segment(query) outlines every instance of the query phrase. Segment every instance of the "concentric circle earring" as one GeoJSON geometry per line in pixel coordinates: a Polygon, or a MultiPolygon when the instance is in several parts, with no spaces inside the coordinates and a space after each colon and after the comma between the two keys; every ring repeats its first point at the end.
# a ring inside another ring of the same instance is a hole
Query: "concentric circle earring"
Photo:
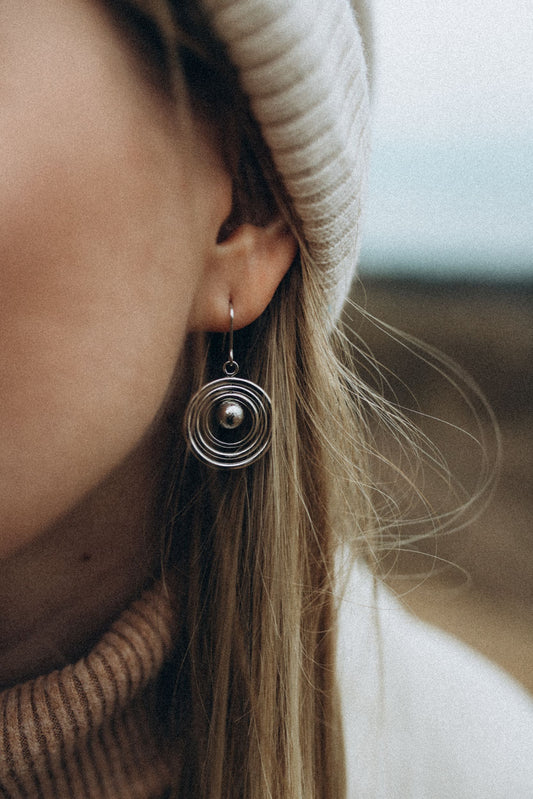
{"type": "Polygon", "coordinates": [[[253,382],[237,377],[240,365],[234,360],[233,345],[233,328],[234,310],[230,301],[229,357],[223,366],[224,377],[210,382],[201,388],[190,400],[185,416],[185,434],[189,448],[197,458],[210,466],[227,469],[238,469],[252,464],[264,455],[271,443],[271,401],[266,392],[253,382]]]}

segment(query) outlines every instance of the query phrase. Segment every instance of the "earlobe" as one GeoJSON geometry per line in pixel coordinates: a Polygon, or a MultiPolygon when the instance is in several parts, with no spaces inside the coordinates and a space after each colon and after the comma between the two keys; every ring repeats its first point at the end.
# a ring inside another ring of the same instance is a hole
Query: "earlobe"
{"type": "Polygon", "coordinates": [[[297,243],[292,233],[281,219],[277,218],[264,227],[243,223],[225,240],[214,245],[208,256],[205,270],[200,281],[190,316],[189,330],[216,332],[226,331],[228,327],[228,302],[232,302],[235,315],[235,330],[252,323],[264,311],[294,259],[297,251],[297,243]]]}

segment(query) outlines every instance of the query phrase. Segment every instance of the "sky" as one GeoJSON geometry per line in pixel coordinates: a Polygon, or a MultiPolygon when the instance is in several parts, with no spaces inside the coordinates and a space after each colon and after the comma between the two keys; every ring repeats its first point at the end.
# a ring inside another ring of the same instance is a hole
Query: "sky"
{"type": "Polygon", "coordinates": [[[518,276],[533,275],[533,0],[372,0],[375,42],[375,72],[373,120],[374,150],[362,263],[383,269],[478,271],[518,276]]]}
{"type": "Polygon", "coordinates": [[[380,133],[382,126],[414,135],[442,136],[449,132],[455,135],[475,136],[487,133],[506,136],[533,135],[533,0],[391,0],[373,0],[376,53],[376,123],[380,133]]]}

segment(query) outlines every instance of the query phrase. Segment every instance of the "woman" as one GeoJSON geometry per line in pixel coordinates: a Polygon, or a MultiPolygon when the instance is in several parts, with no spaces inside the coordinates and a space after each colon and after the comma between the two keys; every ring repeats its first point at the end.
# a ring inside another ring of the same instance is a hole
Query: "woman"
{"type": "Polygon", "coordinates": [[[336,597],[339,545],[347,540],[361,558],[372,551],[376,529],[365,460],[365,388],[351,378],[334,350],[335,325],[356,261],[361,190],[368,160],[368,100],[362,42],[348,2],[253,0],[147,1],[39,0],[2,8],[2,323],[1,680],[3,725],[0,795],[11,797],[343,797],[347,770],[351,796],[497,796],[526,794],[533,785],[531,767],[520,762],[531,741],[531,707],[519,690],[474,656],[420,630],[395,607],[384,618],[383,639],[366,607],[382,604],[363,568],[355,572],[341,616],[340,692],[336,675],[336,597]],[[470,740],[464,765],[455,761],[464,748],[453,709],[431,748],[422,712],[401,728],[416,688],[411,669],[412,644],[396,637],[404,632],[420,651],[421,679],[430,672],[438,683],[422,697],[437,714],[449,700],[448,680],[460,676],[470,740]],[[487,686],[489,712],[501,710],[490,694],[498,690],[514,723],[486,742],[475,719],[486,694],[470,704],[469,689],[481,680],[487,686]],[[399,688],[389,682],[390,668],[402,676],[399,688]]]}

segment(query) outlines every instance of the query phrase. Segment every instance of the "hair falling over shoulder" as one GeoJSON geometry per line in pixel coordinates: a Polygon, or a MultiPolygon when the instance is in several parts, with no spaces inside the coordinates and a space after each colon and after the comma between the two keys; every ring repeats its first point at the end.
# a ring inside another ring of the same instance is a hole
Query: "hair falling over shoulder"
{"type": "MultiPolygon", "coordinates": [[[[234,208],[220,235],[228,235],[242,220],[260,224],[280,213],[300,242],[299,253],[266,311],[254,324],[235,334],[235,348],[242,375],[264,387],[272,400],[272,446],[266,457],[243,470],[224,472],[210,469],[188,455],[182,438],[182,407],[171,409],[166,477],[161,493],[162,562],[166,581],[175,584],[180,622],[173,662],[167,671],[169,723],[179,745],[174,796],[219,799],[343,799],[346,791],[341,715],[336,679],[336,559],[340,544],[349,542],[354,551],[372,560],[379,533],[367,459],[372,456],[367,417],[375,412],[408,441],[411,430],[354,375],[342,333],[330,330],[326,286],[307,253],[299,223],[223,50],[194,0],[157,0],[136,3],[151,15],[161,11],[160,27],[168,26],[169,10],[174,26],[169,38],[178,44],[180,67],[195,109],[214,125],[234,180],[234,208]]],[[[224,357],[223,336],[194,334],[187,342],[184,361],[194,365],[190,391],[219,376],[224,357]]]]}
{"type": "MultiPolygon", "coordinates": [[[[188,583],[181,600],[180,614],[183,621],[176,656],[177,679],[174,697],[179,729],[186,730],[180,788],[187,795],[213,797],[343,797],[344,770],[339,701],[335,677],[335,626],[334,559],[340,533],[338,525],[339,470],[334,461],[354,458],[354,451],[342,453],[340,440],[352,423],[351,413],[343,422],[343,393],[335,391],[335,375],[322,326],[314,313],[313,287],[296,264],[267,313],[237,344],[245,356],[245,374],[269,390],[273,407],[273,439],[269,455],[245,470],[225,473],[206,469],[193,458],[187,458],[167,507],[174,521],[167,568],[179,571],[178,583],[188,583]]],[[[219,365],[221,348],[214,345],[207,355],[207,376],[211,376],[210,360],[219,365]]],[[[361,528],[365,527],[363,498],[359,497],[361,528]]]]}
{"type": "MultiPolygon", "coordinates": [[[[183,620],[175,662],[177,670],[174,699],[178,731],[186,729],[180,788],[186,795],[213,797],[314,797],[318,799],[340,799],[344,794],[344,756],[335,660],[336,632],[335,559],[349,517],[350,539],[361,553],[370,547],[372,520],[367,494],[364,436],[354,414],[354,399],[345,384],[320,313],[322,290],[305,266],[296,262],[265,315],[237,339],[246,376],[268,389],[273,405],[273,439],[269,456],[244,470],[225,473],[207,469],[190,456],[171,488],[166,508],[172,529],[166,542],[167,570],[177,569],[179,584],[188,584],[181,598],[180,616],[183,620]]],[[[220,367],[221,341],[215,340],[206,353],[204,382],[220,367]]]]}
{"type": "MultiPolygon", "coordinates": [[[[293,798],[340,799],[344,796],[344,753],[335,672],[335,624],[334,557],[340,533],[338,525],[339,460],[350,462],[349,471],[364,469],[356,439],[345,434],[353,423],[324,324],[324,292],[302,250],[262,318],[234,337],[242,375],[262,386],[272,398],[272,445],[267,457],[245,469],[226,473],[207,468],[185,452],[179,420],[169,434],[168,479],[161,495],[164,573],[168,581],[177,583],[180,622],[174,659],[168,674],[170,723],[180,746],[174,795],[224,799],[285,799],[293,798]]],[[[193,105],[217,127],[234,180],[234,207],[224,235],[243,220],[261,224],[278,212],[295,228],[289,204],[220,45],[210,33],[195,3],[172,3],[183,71],[193,105]]],[[[188,341],[187,363],[199,364],[190,391],[219,375],[224,352],[221,335],[195,336],[188,341]]],[[[366,509],[358,516],[363,530],[366,509]]]]}
{"type": "MultiPolygon", "coordinates": [[[[342,799],[345,793],[343,741],[335,672],[336,640],[334,574],[344,503],[359,526],[361,543],[370,523],[365,491],[364,446],[325,323],[325,291],[309,262],[300,236],[300,253],[262,318],[234,338],[242,374],[261,385],[271,397],[273,409],[272,445],[267,457],[244,470],[225,473],[209,469],[185,453],[180,422],[169,430],[168,480],[161,493],[164,575],[177,585],[180,624],[174,659],[169,671],[169,724],[180,743],[174,795],[220,799],[342,799]]],[[[151,3],[150,13],[159,6],[172,9],[180,50],[180,64],[195,108],[216,126],[234,182],[234,207],[224,234],[244,220],[260,224],[279,212],[298,235],[297,221],[221,47],[210,31],[195,2],[151,3]]],[[[186,361],[199,365],[191,382],[191,391],[219,374],[223,353],[220,335],[190,337],[186,361]]]]}

